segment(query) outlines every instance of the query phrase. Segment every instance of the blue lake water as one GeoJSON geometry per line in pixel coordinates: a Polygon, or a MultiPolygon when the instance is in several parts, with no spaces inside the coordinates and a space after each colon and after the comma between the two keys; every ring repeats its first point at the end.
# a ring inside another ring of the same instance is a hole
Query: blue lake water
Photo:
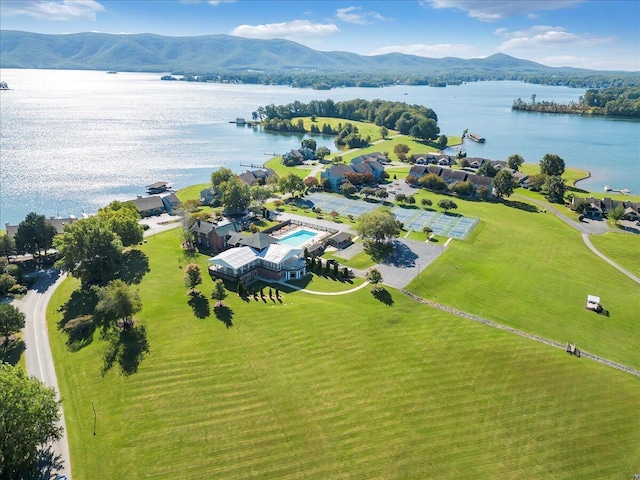
{"type": "MultiPolygon", "coordinates": [[[[545,153],[557,153],[568,165],[590,170],[592,177],[578,186],[601,193],[605,184],[640,193],[640,122],[614,119],[516,112],[511,111],[511,104],[518,96],[527,101],[536,93],[538,101],[575,102],[584,90],[526,84],[518,82],[483,82],[443,88],[396,86],[382,89],[350,88],[322,91],[275,86],[161,82],[158,74],[124,73],[109,76],[105,72],[1,69],[0,76],[13,90],[0,92],[0,225],[19,223],[31,210],[48,216],[90,213],[115,199],[129,199],[144,192],[144,186],[158,180],[169,181],[177,188],[208,181],[211,171],[224,165],[238,172],[246,169],[240,164],[261,164],[271,157],[264,154],[281,153],[300,146],[303,136],[266,133],[258,129],[229,124],[237,117],[251,118],[251,113],[261,106],[331,98],[336,101],[356,98],[393,100],[429,106],[437,113],[442,134],[460,136],[464,128],[488,138],[486,144],[478,144],[468,141],[462,146],[469,155],[501,160],[517,152],[528,162],[537,163],[545,153]]],[[[319,144],[334,149],[331,137],[314,137],[319,144]]]]}

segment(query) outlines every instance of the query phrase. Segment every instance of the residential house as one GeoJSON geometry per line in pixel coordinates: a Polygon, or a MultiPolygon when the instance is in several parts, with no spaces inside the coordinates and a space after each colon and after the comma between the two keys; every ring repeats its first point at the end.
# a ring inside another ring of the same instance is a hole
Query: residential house
{"type": "Polygon", "coordinates": [[[344,180],[347,173],[354,173],[353,169],[350,165],[338,164],[332,166],[321,173],[321,184],[324,184],[325,181],[328,181],[330,185],[333,190],[338,190],[340,186],[344,180]]]}
{"type": "Polygon", "coordinates": [[[302,248],[274,243],[260,251],[248,246],[243,246],[229,249],[209,259],[208,262],[211,275],[228,280],[239,281],[248,284],[259,278],[276,281],[283,281],[303,278],[306,274],[306,262],[304,256],[304,252],[302,248]]]}
{"type": "Polygon", "coordinates": [[[211,205],[215,199],[216,195],[212,187],[210,187],[203,189],[200,193],[199,200],[202,205],[211,205]]]}
{"type": "MultiPolygon", "coordinates": [[[[65,226],[74,222],[78,219],[74,215],[68,215],[70,216],[65,218],[59,217],[54,217],[52,216],[45,220],[46,224],[53,225],[56,230],[57,234],[63,233],[65,226]]],[[[10,225],[9,223],[5,223],[5,232],[9,237],[14,238],[17,231],[19,225],[10,225]]]]}
{"type": "Polygon", "coordinates": [[[228,240],[231,234],[237,231],[237,227],[235,222],[226,219],[219,222],[210,222],[198,220],[189,228],[193,234],[195,243],[201,248],[206,250],[210,250],[214,252],[219,252],[228,247],[228,240]]]}
{"type": "Polygon", "coordinates": [[[263,169],[258,169],[249,171],[249,170],[237,176],[241,181],[249,186],[256,184],[264,185],[270,177],[275,177],[276,175],[275,170],[268,168],[263,169]]]}
{"type": "Polygon", "coordinates": [[[298,149],[293,149],[289,152],[282,155],[282,159],[281,163],[288,165],[299,165],[303,163],[307,160],[311,160],[315,158],[315,152],[308,148],[302,148],[298,149]]]}
{"type": "Polygon", "coordinates": [[[171,192],[172,193],[166,193],[159,195],[165,207],[165,211],[169,214],[173,214],[175,210],[180,206],[180,202],[175,193],[171,192]]]}
{"type": "Polygon", "coordinates": [[[165,205],[159,195],[152,195],[144,197],[139,195],[136,199],[130,200],[129,202],[134,204],[142,217],[154,216],[159,215],[165,212],[165,205]]]}
{"type": "Polygon", "coordinates": [[[625,207],[624,215],[624,219],[626,220],[635,221],[633,222],[640,220],[640,209],[637,207],[630,206],[626,208],[625,207]]]}

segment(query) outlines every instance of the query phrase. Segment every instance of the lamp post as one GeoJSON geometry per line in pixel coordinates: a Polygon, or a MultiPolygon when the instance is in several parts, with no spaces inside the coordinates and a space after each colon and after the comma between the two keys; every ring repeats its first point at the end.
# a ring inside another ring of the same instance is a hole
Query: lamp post
{"type": "Polygon", "coordinates": [[[97,419],[96,412],[93,400],[91,400],[91,404],[93,409],[94,417],[94,421],[93,434],[95,437],[96,433],[96,425],[97,419]]]}

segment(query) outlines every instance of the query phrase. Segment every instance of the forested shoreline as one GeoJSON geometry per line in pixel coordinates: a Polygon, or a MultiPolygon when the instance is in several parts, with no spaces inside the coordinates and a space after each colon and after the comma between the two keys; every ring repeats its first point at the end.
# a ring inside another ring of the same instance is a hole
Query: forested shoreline
{"type": "Polygon", "coordinates": [[[536,102],[536,96],[532,95],[531,102],[527,103],[520,98],[515,99],[512,106],[513,110],[549,113],[560,113],[635,118],[640,118],[640,87],[611,87],[602,89],[589,89],[584,95],[579,97],[578,101],[567,104],[560,104],[553,101],[536,102]]]}

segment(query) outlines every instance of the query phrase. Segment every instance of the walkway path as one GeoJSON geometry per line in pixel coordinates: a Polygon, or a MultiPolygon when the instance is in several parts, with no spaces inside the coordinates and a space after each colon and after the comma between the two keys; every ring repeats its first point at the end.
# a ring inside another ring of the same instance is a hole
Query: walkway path
{"type": "MultiPolygon", "coordinates": [[[[530,334],[514,328],[491,321],[441,304],[424,299],[415,295],[410,292],[403,290],[402,292],[406,295],[422,304],[424,304],[469,320],[518,335],[525,338],[543,343],[550,346],[565,350],[567,344],[562,344],[537,335],[530,334]]],[[[581,350],[581,356],[622,371],[640,377],[640,371],[618,363],[581,350]]]]}
{"type": "Polygon", "coordinates": [[[300,287],[281,281],[282,282],[277,282],[288,288],[292,288],[295,290],[304,292],[310,294],[325,296],[332,296],[349,294],[359,290],[367,286],[369,282],[365,282],[362,284],[348,290],[336,292],[322,292],[310,290],[300,287]]]}

